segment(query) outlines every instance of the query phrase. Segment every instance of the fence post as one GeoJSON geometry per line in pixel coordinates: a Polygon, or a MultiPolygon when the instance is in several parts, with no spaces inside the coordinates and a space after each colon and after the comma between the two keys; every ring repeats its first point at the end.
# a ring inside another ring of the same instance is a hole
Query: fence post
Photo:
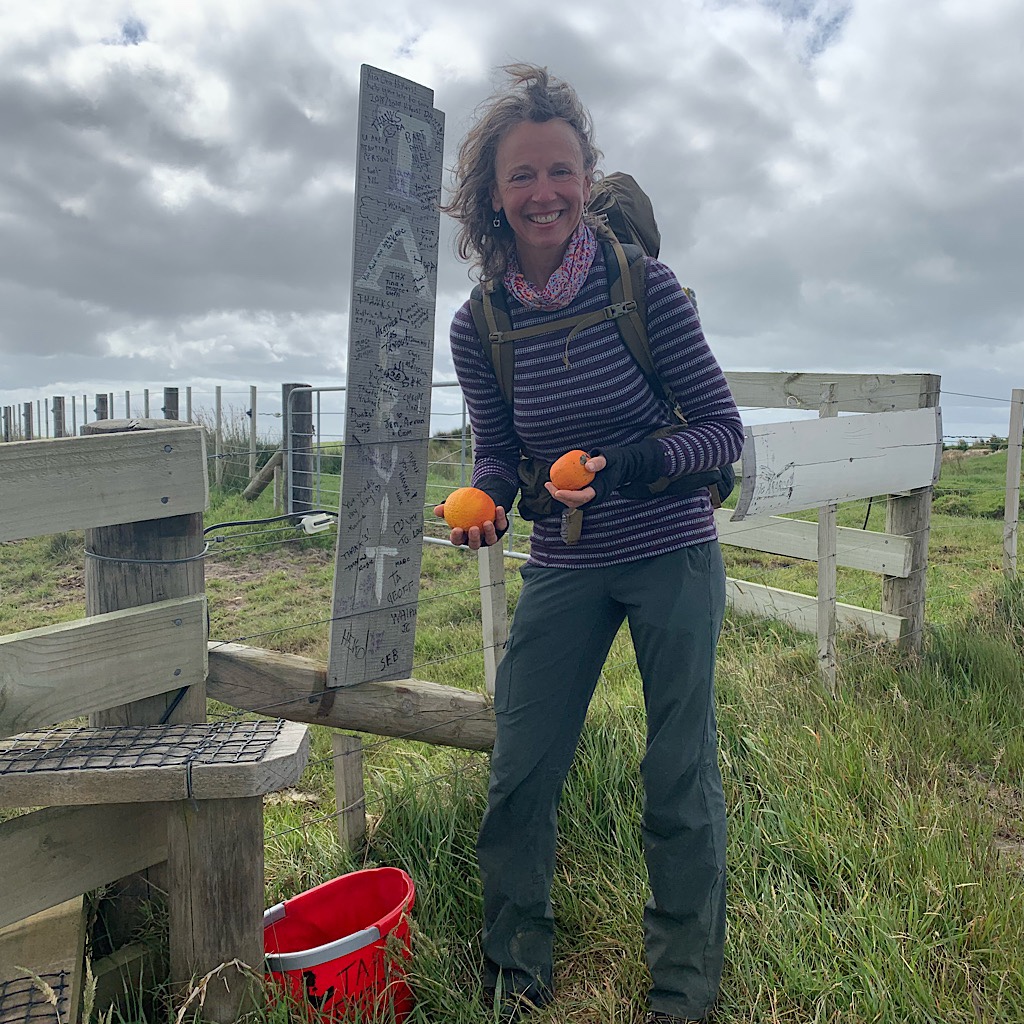
{"type": "Polygon", "coordinates": [[[6,405],[3,409],[3,439],[5,443],[13,440],[13,423],[12,408],[6,405]]]}
{"type": "Polygon", "coordinates": [[[178,420],[178,410],[179,402],[178,389],[175,387],[165,387],[163,390],[163,409],[164,419],[173,420],[178,420]]]}
{"type": "Polygon", "coordinates": [[[124,394],[125,400],[125,410],[124,414],[126,419],[131,419],[131,406],[130,391],[126,390],[124,394]]]}
{"type": "Polygon", "coordinates": [[[193,423],[192,397],[192,386],[186,386],[186,419],[188,423],[193,423]]]}
{"type": "MultiPolygon", "coordinates": [[[[205,592],[203,561],[203,513],[194,513],[162,519],[85,530],[85,599],[87,616],[115,611],[205,592]]],[[[90,715],[90,724],[97,727],[137,725],[199,723],[207,721],[205,683],[191,686],[182,695],[174,691],[100,711],[90,715]]],[[[168,891],[167,868],[163,865],[123,880],[115,888],[115,902],[105,910],[104,919],[116,947],[125,943],[144,918],[143,904],[168,891]]],[[[86,435],[116,433],[129,429],[129,420],[102,420],[83,428],[86,435]]],[[[183,424],[154,420],[138,422],[132,429],[152,429],[183,424]]]]}
{"type": "Polygon", "coordinates": [[[1022,434],[1024,436],[1024,389],[1014,389],[1012,393],[1007,455],[1006,490],[1003,541],[1003,572],[1009,579],[1017,575],[1017,543],[1018,539],[1021,483],[1022,434]]]}
{"type": "Polygon", "coordinates": [[[43,406],[40,400],[36,400],[36,425],[37,433],[42,437],[49,437],[49,417],[43,413],[43,406]]]}
{"type": "Polygon", "coordinates": [[[147,419],[150,418],[150,393],[148,388],[143,390],[143,417],[147,419]]]}
{"type": "MultiPolygon", "coordinates": [[[[817,555],[818,564],[817,613],[817,649],[819,673],[831,696],[835,697],[837,690],[836,621],[837,579],[837,502],[832,501],[818,508],[817,555]]],[[[830,418],[838,415],[836,400],[836,383],[829,383],[823,387],[819,418],[830,418]]]]}
{"type": "Polygon", "coordinates": [[[23,406],[23,433],[25,441],[34,439],[33,422],[33,411],[31,402],[26,402],[23,406]]]}
{"type": "MultiPolygon", "coordinates": [[[[215,458],[214,462],[215,468],[215,483],[217,487],[221,487],[223,483],[223,437],[222,414],[222,387],[218,384],[215,388],[215,458]]],[[[191,422],[191,415],[189,411],[189,419],[191,422]]],[[[191,387],[187,392],[191,393],[191,387]]]]}
{"type": "Polygon", "coordinates": [[[53,421],[54,438],[63,438],[67,436],[65,422],[65,401],[63,396],[56,396],[52,398],[53,421]]]}
{"type": "Polygon", "coordinates": [[[481,592],[481,606],[484,664],[485,690],[490,696],[494,695],[497,668],[503,658],[508,637],[507,599],[506,593],[503,546],[500,542],[487,547],[481,547],[478,552],[478,563],[481,592]]]}
{"type": "Polygon", "coordinates": [[[94,409],[95,419],[98,421],[109,419],[108,394],[95,394],[95,405],[94,409]]]}
{"type": "Polygon", "coordinates": [[[363,745],[359,737],[334,731],[331,734],[335,783],[335,794],[339,843],[342,850],[348,852],[357,850],[365,838],[365,801],[363,771],[363,745]]]}
{"type": "Polygon", "coordinates": [[[309,384],[292,383],[282,385],[282,401],[285,462],[285,485],[284,506],[287,513],[306,511],[312,507],[312,460],[311,455],[313,431],[312,424],[312,393],[308,390],[300,390],[291,398],[292,392],[298,389],[309,389],[309,384]]]}
{"type": "MultiPolygon", "coordinates": [[[[917,655],[922,650],[925,620],[926,577],[933,487],[918,489],[902,495],[888,495],[886,512],[886,533],[908,536],[911,541],[911,567],[907,578],[883,576],[881,610],[885,613],[906,617],[906,630],[900,641],[900,647],[917,655]]],[[[918,408],[934,408],[940,403],[940,375],[921,375],[921,387],[918,399],[918,408]]]]}
{"type": "Polygon", "coordinates": [[[250,418],[249,435],[249,477],[250,481],[256,474],[257,468],[257,447],[258,443],[257,424],[257,386],[250,386],[250,405],[249,414],[250,418]]]}

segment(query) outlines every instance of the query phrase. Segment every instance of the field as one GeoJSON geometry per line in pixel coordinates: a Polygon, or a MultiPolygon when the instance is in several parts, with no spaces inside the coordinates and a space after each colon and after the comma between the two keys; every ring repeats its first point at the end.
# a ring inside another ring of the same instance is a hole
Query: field
{"type": "MultiPolygon", "coordinates": [[[[718,695],[721,756],[730,820],[729,921],[726,971],[718,1017],[722,1024],[1000,1023],[1024,1020],[1024,737],[1021,689],[1024,648],[1024,585],[1004,581],[1000,565],[1006,455],[946,458],[931,531],[927,633],[922,658],[912,658],[856,635],[841,638],[839,698],[828,698],[817,678],[814,640],[776,624],[728,616],[719,650],[718,695]]],[[[486,792],[487,755],[365,736],[368,842],[357,858],[338,852],[330,737],[314,729],[314,752],[299,787],[270,799],[266,812],[267,905],[358,867],[389,864],[405,868],[417,883],[412,980],[419,1003],[410,1021],[467,1024],[493,1019],[480,999],[478,927],[481,906],[473,846],[486,792]]],[[[553,899],[557,921],[557,1001],[536,1024],[634,1024],[642,1019],[646,986],[639,916],[646,896],[639,832],[642,707],[628,636],[620,636],[607,664],[562,804],[559,861],[553,899]]],[[[207,570],[211,637],[326,659],[333,564],[332,533],[304,540],[279,523],[212,530],[207,570]]],[[[414,676],[452,685],[481,689],[483,668],[476,559],[444,546],[425,545],[414,676]]],[[[83,611],[82,538],[72,534],[4,546],[0,567],[0,634],[78,617],[83,611]]],[[[729,575],[813,594],[815,565],[726,547],[729,575]]],[[[273,516],[268,494],[254,504],[216,492],[206,520],[209,525],[273,516]]],[[[839,600],[878,608],[880,582],[864,573],[840,573],[839,600]]],[[[430,503],[460,481],[455,452],[435,451],[430,503]]],[[[843,506],[840,524],[881,528],[885,502],[843,506]]],[[[519,562],[507,558],[510,607],[515,603],[519,562]]],[[[215,704],[210,716],[237,714],[215,704]]]]}

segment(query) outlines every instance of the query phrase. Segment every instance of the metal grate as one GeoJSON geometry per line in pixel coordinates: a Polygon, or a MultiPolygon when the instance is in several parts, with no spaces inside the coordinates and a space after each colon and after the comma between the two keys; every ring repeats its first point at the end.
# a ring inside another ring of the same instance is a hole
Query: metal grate
{"type": "Polygon", "coordinates": [[[35,977],[22,977],[6,980],[0,979],[0,1024],[29,1024],[39,1021],[54,1024],[55,1019],[61,1024],[69,1022],[70,974],[63,970],[57,973],[42,974],[35,977]],[[44,985],[49,987],[52,994],[46,992],[44,985]]]}
{"type": "Polygon", "coordinates": [[[218,765],[258,763],[280,733],[284,722],[261,720],[252,722],[232,722],[202,725],[132,726],[109,728],[59,729],[27,733],[12,737],[0,744],[0,774],[53,771],[100,770],[146,767],[175,767],[214,764],[218,765]]]}

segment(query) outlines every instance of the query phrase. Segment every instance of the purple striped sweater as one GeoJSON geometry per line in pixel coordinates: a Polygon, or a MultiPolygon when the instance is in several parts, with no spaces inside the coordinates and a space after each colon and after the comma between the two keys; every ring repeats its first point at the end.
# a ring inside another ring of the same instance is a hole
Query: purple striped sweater
{"type": "MultiPolygon", "coordinates": [[[[639,441],[658,428],[676,422],[665,402],[656,397],[622,340],[614,321],[605,321],[578,334],[567,349],[565,331],[515,341],[514,424],[479,339],[468,302],[455,315],[451,330],[451,350],[475,436],[473,482],[494,474],[518,488],[519,438],[529,453],[552,461],[568,450],[627,445],[639,441]]],[[[660,378],[671,387],[690,429],[661,440],[666,475],[707,470],[737,461],[742,448],[743,426],[723,373],[705,341],[695,309],[667,265],[647,259],[647,318],[650,347],[660,378]]],[[[628,562],[711,540],[717,536],[707,490],[703,489],[690,495],[637,501],[614,495],[596,506],[585,505],[582,534],[576,545],[566,545],[559,536],[559,514],[534,522],[530,561],[538,566],[588,568],[628,562]]],[[[529,309],[508,295],[509,314],[516,328],[600,309],[608,303],[608,280],[603,250],[599,248],[592,270],[572,305],[551,314],[529,309]]]]}

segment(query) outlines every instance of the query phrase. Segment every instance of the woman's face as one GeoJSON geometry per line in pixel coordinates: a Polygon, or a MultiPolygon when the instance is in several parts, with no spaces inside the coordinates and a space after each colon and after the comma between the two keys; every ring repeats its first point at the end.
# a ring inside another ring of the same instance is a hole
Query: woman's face
{"type": "Polygon", "coordinates": [[[579,223],[591,190],[591,178],[585,167],[579,140],[575,130],[563,119],[554,119],[543,123],[527,121],[519,123],[508,132],[498,145],[495,170],[496,179],[492,189],[492,206],[495,211],[503,210],[516,238],[518,256],[525,272],[533,261],[553,269],[561,260],[569,240],[579,223]]]}

